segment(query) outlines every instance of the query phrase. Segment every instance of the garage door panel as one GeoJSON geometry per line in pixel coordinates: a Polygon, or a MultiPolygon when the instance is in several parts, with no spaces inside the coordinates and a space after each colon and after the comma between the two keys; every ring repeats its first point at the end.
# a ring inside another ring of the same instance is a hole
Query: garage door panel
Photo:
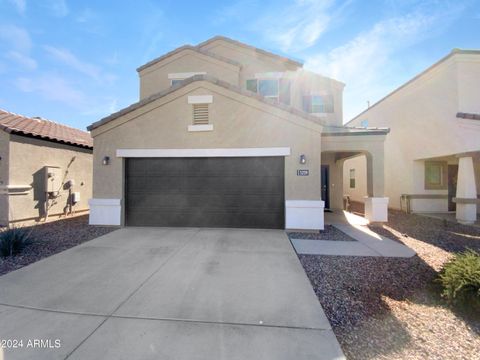
{"type": "Polygon", "coordinates": [[[284,228],[284,157],[262,157],[260,158],[165,158],[127,159],[125,172],[126,178],[126,224],[141,226],[186,226],[276,228],[284,228]]]}

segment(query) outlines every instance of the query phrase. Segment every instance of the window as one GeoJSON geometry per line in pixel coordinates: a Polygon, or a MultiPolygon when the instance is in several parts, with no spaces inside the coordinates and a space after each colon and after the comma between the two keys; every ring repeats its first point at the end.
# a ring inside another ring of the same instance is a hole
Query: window
{"type": "Polygon", "coordinates": [[[362,120],[360,124],[361,127],[366,127],[364,128],[368,127],[368,120],[364,119],[366,120],[362,120]]]}
{"type": "Polygon", "coordinates": [[[425,190],[447,189],[447,166],[448,166],[447,162],[441,161],[425,161],[425,190]]]}
{"type": "Polygon", "coordinates": [[[246,89],[250,91],[258,93],[265,97],[274,99],[278,101],[287,105],[290,105],[290,81],[286,79],[250,79],[246,81],[246,89]]]}
{"type": "Polygon", "coordinates": [[[171,82],[171,86],[174,86],[182,82],[184,80],[182,79],[172,79],[171,82]]]}
{"type": "Polygon", "coordinates": [[[334,104],[332,95],[309,95],[303,97],[303,111],[310,113],[334,113],[334,104]]]}
{"type": "Polygon", "coordinates": [[[355,183],[355,169],[350,169],[350,188],[353,189],[354,189],[356,184],[355,183]]]}

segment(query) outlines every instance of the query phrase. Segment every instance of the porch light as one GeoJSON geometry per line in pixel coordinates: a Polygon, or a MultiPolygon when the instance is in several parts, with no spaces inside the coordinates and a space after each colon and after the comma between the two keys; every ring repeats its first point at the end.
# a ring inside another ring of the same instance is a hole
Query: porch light
{"type": "Polygon", "coordinates": [[[108,156],[105,156],[102,161],[102,164],[105,165],[109,165],[110,159],[108,156]]]}
{"type": "Polygon", "coordinates": [[[301,154],[299,159],[299,163],[301,164],[305,164],[306,162],[306,158],[304,154],[301,154]]]}

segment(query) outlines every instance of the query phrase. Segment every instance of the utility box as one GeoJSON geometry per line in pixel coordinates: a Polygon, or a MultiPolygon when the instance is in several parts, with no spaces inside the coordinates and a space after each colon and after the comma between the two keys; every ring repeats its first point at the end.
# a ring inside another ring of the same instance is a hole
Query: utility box
{"type": "Polygon", "coordinates": [[[73,192],[71,196],[72,196],[72,201],[74,204],[80,202],[80,192],[73,192]]]}
{"type": "Polygon", "coordinates": [[[62,182],[62,178],[61,169],[58,167],[49,166],[45,166],[44,168],[45,176],[44,174],[45,180],[45,192],[50,193],[56,193],[60,191],[61,190],[62,182]]]}

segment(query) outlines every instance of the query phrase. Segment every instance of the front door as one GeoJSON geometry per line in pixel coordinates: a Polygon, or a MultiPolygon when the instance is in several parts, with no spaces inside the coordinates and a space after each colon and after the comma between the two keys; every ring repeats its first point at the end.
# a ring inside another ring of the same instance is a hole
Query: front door
{"type": "Polygon", "coordinates": [[[453,199],[456,195],[457,182],[458,172],[458,165],[448,165],[448,211],[456,211],[456,203],[453,202],[453,199]]]}
{"type": "Polygon", "coordinates": [[[329,166],[327,165],[321,165],[321,198],[325,203],[325,209],[329,209],[330,208],[329,199],[329,166]]]}

